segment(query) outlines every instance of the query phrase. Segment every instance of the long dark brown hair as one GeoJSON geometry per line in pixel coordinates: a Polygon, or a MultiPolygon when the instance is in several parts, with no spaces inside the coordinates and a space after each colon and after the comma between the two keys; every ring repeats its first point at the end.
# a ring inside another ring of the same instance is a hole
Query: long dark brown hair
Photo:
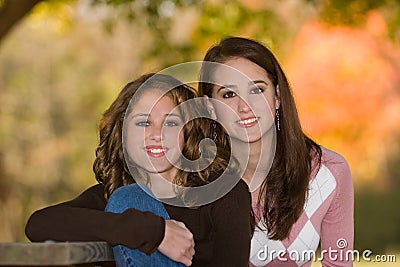
{"type": "MultiPolygon", "coordinates": [[[[228,37],[209,49],[205,55],[199,81],[212,81],[213,70],[207,62],[223,63],[233,58],[241,57],[251,61],[264,69],[275,87],[279,85],[280,111],[280,130],[276,129],[277,137],[276,151],[271,168],[261,186],[258,202],[263,204],[263,214],[270,239],[282,240],[288,237],[293,225],[299,218],[303,210],[307,197],[309,181],[312,168],[312,162],[314,158],[319,166],[321,159],[321,147],[304,134],[301,127],[293,95],[288,81],[279,63],[271,51],[259,42],[241,37],[228,37]]],[[[212,97],[213,84],[200,82],[199,87],[199,94],[212,97]]]]}
{"type": "MultiPolygon", "coordinates": [[[[143,92],[150,90],[161,90],[175,103],[179,110],[185,123],[183,130],[185,140],[182,152],[183,156],[190,160],[195,160],[201,157],[206,161],[210,158],[214,158],[214,154],[203,151],[201,156],[199,146],[201,140],[205,138],[211,138],[213,128],[211,119],[201,118],[207,111],[201,97],[196,99],[197,95],[195,89],[183,84],[179,81],[172,77],[167,75],[150,73],[142,76],[135,80],[125,85],[125,86],[111,105],[104,113],[99,125],[99,133],[100,137],[99,144],[96,150],[96,157],[93,166],[93,170],[98,182],[104,184],[105,188],[105,194],[106,200],[119,187],[130,184],[135,183],[135,176],[144,173],[137,170],[138,167],[133,166],[128,166],[124,156],[123,143],[123,126],[125,114],[129,114],[136,100],[138,100],[143,92]],[[190,105],[179,105],[188,100],[193,100],[190,105]],[[195,119],[190,119],[194,117],[200,117],[195,119]]],[[[227,139],[226,135],[219,135],[216,143],[218,144],[215,158],[207,168],[192,175],[188,172],[180,169],[173,181],[176,184],[184,186],[199,186],[208,183],[214,178],[222,174],[226,169],[230,161],[230,149],[226,149],[227,139]]],[[[235,168],[233,165],[227,171],[234,172],[235,168]]]]}

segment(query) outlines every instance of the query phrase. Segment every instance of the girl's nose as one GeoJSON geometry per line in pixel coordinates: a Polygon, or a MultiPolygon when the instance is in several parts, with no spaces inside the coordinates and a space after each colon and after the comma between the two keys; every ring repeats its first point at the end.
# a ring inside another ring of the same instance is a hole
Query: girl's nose
{"type": "Polygon", "coordinates": [[[240,97],[238,97],[238,111],[242,113],[246,113],[251,111],[251,108],[250,107],[245,100],[240,97]]]}
{"type": "Polygon", "coordinates": [[[151,125],[153,126],[149,127],[146,129],[148,134],[149,139],[154,141],[159,142],[162,140],[162,125],[151,125]]]}

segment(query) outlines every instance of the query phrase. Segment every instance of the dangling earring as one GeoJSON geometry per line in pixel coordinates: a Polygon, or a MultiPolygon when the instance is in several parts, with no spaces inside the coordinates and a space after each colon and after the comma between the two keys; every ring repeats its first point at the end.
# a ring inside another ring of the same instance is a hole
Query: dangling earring
{"type": "Polygon", "coordinates": [[[212,126],[213,130],[212,128],[212,134],[213,140],[216,144],[217,142],[217,137],[218,137],[216,129],[217,126],[215,121],[214,119],[212,126]]]}
{"type": "Polygon", "coordinates": [[[276,109],[275,117],[275,121],[277,126],[277,130],[280,131],[280,122],[279,109],[276,109]]]}

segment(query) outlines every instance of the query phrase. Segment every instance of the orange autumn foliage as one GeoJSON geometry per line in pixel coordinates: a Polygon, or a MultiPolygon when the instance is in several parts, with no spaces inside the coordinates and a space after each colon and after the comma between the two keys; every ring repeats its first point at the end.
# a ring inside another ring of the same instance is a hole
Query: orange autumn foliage
{"type": "Polygon", "coordinates": [[[372,182],[378,179],[385,181],[385,165],[389,156],[396,152],[396,142],[400,133],[400,49],[388,41],[385,21],[378,12],[370,12],[364,28],[352,28],[345,26],[329,26],[316,22],[308,23],[303,26],[295,41],[292,54],[287,65],[288,73],[299,108],[300,117],[305,131],[323,145],[331,148],[344,155],[349,162],[356,182],[372,182]]]}

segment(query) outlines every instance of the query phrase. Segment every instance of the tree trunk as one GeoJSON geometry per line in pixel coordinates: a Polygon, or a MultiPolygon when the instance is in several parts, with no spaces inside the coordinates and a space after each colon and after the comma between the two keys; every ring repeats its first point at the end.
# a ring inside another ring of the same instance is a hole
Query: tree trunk
{"type": "Polygon", "coordinates": [[[3,39],[9,32],[12,28],[15,25],[37,4],[44,0],[4,0],[0,2],[0,45],[3,39]]]}

